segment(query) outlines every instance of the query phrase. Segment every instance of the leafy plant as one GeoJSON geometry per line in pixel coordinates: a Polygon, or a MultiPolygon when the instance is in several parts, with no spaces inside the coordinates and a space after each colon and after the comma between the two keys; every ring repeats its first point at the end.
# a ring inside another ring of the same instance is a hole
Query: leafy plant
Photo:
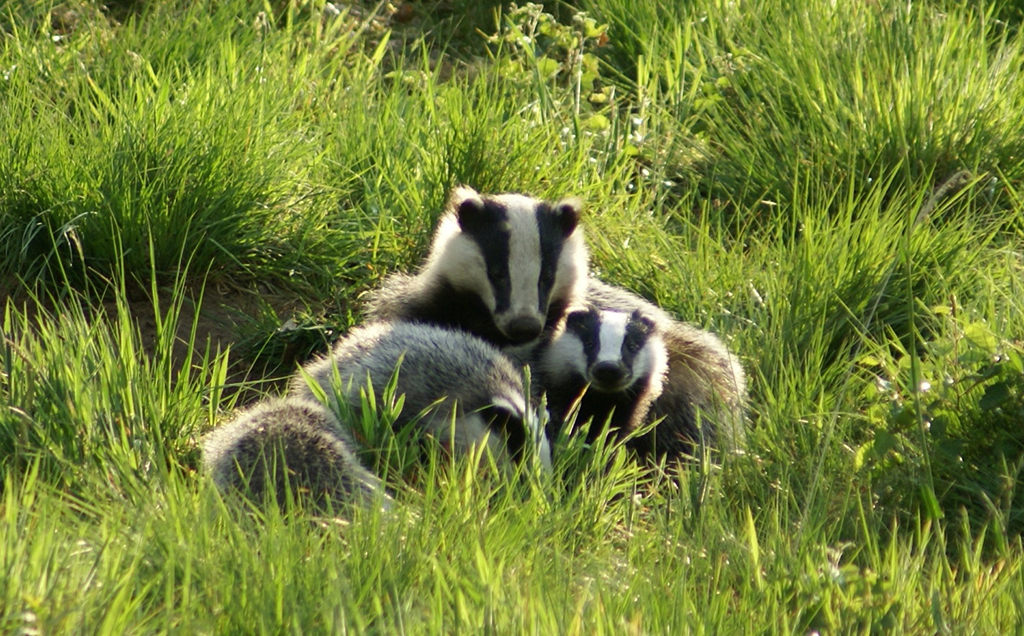
{"type": "Polygon", "coordinates": [[[610,126],[608,117],[600,113],[611,101],[614,94],[613,87],[602,80],[599,61],[593,50],[607,43],[607,27],[581,11],[574,12],[569,25],[559,23],[552,14],[544,11],[543,5],[528,2],[522,6],[512,3],[503,17],[504,22],[499,32],[487,39],[493,45],[499,45],[497,54],[502,61],[500,68],[507,80],[514,82],[532,81],[536,88],[558,85],[571,87],[573,94],[572,113],[583,121],[584,126],[592,130],[605,130],[610,126]],[[511,49],[512,55],[500,56],[502,46],[511,49]]]}
{"type": "Polygon", "coordinates": [[[1024,379],[1024,349],[1020,344],[999,338],[984,321],[976,320],[955,304],[931,308],[943,326],[941,334],[926,342],[916,357],[894,342],[888,343],[892,353],[874,352],[860,357],[858,364],[870,373],[861,393],[867,405],[861,436],[867,437],[856,446],[854,466],[872,477],[886,500],[916,493],[928,514],[940,516],[964,506],[976,526],[998,515],[1004,530],[1017,535],[1024,527],[1024,492],[1015,487],[1024,463],[1024,379]],[[938,494],[938,502],[932,503],[932,491],[938,494]]]}

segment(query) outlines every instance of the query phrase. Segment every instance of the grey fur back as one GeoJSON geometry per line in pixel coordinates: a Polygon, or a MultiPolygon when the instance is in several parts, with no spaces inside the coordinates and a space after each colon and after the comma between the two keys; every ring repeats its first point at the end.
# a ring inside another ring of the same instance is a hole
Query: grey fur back
{"type": "Polygon", "coordinates": [[[389,500],[379,479],[360,464],[354,453],[355,444],[332,413],[322,403],[296,398],[266,400],[242,412],[232,421],[214,430],[203,439],[203,467],[222,491],[238,491],[260,501],[271,488],[282,506],[288,489],[294,494],[309,492],[318,507],[326,507],[328,499],[335,506],[353,503],[388,505],[389,500]]]}
{"type": "Polygon", "coordinates": [[[367,304],[365,308],[369,322],[384,322],[398,320],[409,320],[417,314],[416,305],[421,295],[434,293],[427,281],[405,273],[398,272],[388,275],[381,285],[369,292],[366,297],[367,304]]]}
{"type": "MultiPolygon", "coordinates": [[[[291,394],[301,397],[312,397],[306,374],[323,389],[330,400],[335,401],[336,376],[340,381],[339,393],[358,417],[361,410],[360,389],[365,388],[369,377],[377,403],[381,403],[383,392],[398,366],[397,394],[406,396],[403,410],[394,425],[399,429],[427,408],[434,407],[419,423],[425,430],[445,440],[449,439],[452,414],[456,416],[452,446],[464,449],[477,443],[490,430],[476,411],[497,405],[506,407],[521,419],[533,418],[525,410],[522,376],[495,347],[464,332],[424,324],[397,322],[372,324],[356,328],[334,346],[329,355],[309,364],[291,381],[291,394]]],[[[503,445],[496,435],[490,435],[487,443],[498,460],[504,455],[503,445]]]]}

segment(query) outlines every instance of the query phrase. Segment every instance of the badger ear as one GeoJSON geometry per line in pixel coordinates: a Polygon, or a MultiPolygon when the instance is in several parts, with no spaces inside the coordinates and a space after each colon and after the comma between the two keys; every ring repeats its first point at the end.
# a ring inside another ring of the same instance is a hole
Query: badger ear
{"type": "Polygon", "coordinates": [[[595,308],[587,306],[582,308],[572,308],[566,315],[566,325],[585,325],[592,313],[596,311],[595,308]]]}
{"type": "Polygon", "coordinates": [[[650,318],[642,313],[641,309],[636,309],[632,314],[631,319],[642,326],[647,333],[652,332],[655,327],[654,321],[650,318]]]}
{"type": "Polygon", "coordinates": [[[477,192],[468,186],[457,186],[450,195],[448,206],[455,214],[461,228],[465,230],[480,223],[483,218],[485,207],[483,200],[477,192]]]}
{"type": "Polygon", "coordinates": [[[560,201],[554,205],[554,212],[558,216],[563,235],[567,237],[573,233],[578,225],[583,206],[581,200],[574,198],[568,198],[560,201]]]}

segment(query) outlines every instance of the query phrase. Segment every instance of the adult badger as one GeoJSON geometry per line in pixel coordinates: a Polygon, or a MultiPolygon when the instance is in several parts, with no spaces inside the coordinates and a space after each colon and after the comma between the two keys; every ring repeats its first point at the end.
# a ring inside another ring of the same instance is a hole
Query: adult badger
{"type": "MultiPolygon", "coordinates": [[[[541,350],[541,384],[546,388],[554,376],[544,367],[553,368],[553,361],[570,350],[562,339],[591,339],[591,352],[604,351],[605,369],[611,369],[607,361],[615,360],[616,343],[621,343],[616,361],[622,369],[629,368],[633,383],[620,391],[618,398],[632,405],[629,417],[617,414],[611,424],[634,428],[642,421],[662,420],[649,433],[633,440],[630,445],[642,456],[675,459],[695,454],[697,446],[714,447],[720,450],[732,450],[741,446],[745,439],[743,419],[746,396],[745,374],[738,360],[715,335],[674,319],[658,307],[628,291],[591,278],[588,284],[588,323],[575,318],[567,320],[566,331],[541,350]],[[637,360],[650,364],[637,373],[637,360]],[[638,358],[630,351],[631,347],[646,354],[638,358]]],[[[601,391],[600,367],[590,363],[587,380],[601,391]]],[[[583,405],[599,398],[585,396],[583,405]]]]}
{"type": "Polygon", "coordinates": [[[586,285],[587,253],[579,221],[581,206],[574,198],[553,203],[518,194],[482,195],[465,186],[455,188],[435,232],[428,257],[416,275],[393,274],[370,297],[366,312],[372,321],[399,320],[432,324],[465,330],[499,347],[526,345],[551,332],[560,322],[568,306],[582,300],[586,285]]]}
{"type": "Polygon", "coordinates": [[[241,413],[229,423],[214,430],[204,438],[202,457],[204,467],[222,491],[240,491],[260,501],[269,489],[275,492],[279,504],[284,505],[287,490],[310,493],[317,508],[325,507],[329,498],[334,506],[353,503],[375,504],[389,507],[389,500],[379,479],[360,464],[354,453],[355,444],[330,410],[317,401],[294,398],[264,401],[241,413]]]}
{"type": "Polygon", "coordinates": [[[310,380],[320,385],[333,403],[340,395],[357,418],[361,416],[360,392],[370,383],[377,403],[382,403],[383,392],[397,370],[396,395],[404,395],[404,405],[393,426],[399,430],[423,413],[418,425],[454,450],[466,450],[484,442],[499,465],[507,468],[533,452],[537,452],[543,468],[550,469],[550,451],[538,417],[527,406],[521,372],[493,346],[465,332],[425,324],[394,322],[372,324],[356,328],[336,344],[328,355],[309,364],[293,378],[290,390],[293,396],[312,398],[310,380]]]}

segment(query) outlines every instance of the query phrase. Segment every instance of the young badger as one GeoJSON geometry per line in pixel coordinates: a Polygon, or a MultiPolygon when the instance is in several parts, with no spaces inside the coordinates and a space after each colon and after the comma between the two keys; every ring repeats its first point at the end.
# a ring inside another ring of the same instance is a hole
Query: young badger
{"type": "MultiPolygon", "coordinates": [[[[598,345],[591,345],[594,350],[609,350],[601,341],[609,336],[617,343],[619,330],[631,335],[633,347],[641,351],[649,348],[653,353],[643,359],[657,362],[648,373],[637,373],[635,358],[633,364],[634,384],[624,390],[621,399],[632,405],[630,418],[617,414],[611,424],[634,427],[641,422],[664,418],[650,433],[632,441],[631,445],[643,456],[677,458],[693,455],[698,445],[728,450],[740,447],[744,441],[743,416],[746,394],[745,374],[737,358],[711,333],[677,321],[661,309],[629,291],[592,279],[588,282],[587,299],[601,329],[582,330],[583,337],[579,337],[579,319],[567,320],[566,331],[550,344],[541,356],[556,357],[566,348],[558,342],[566,338],[597,338],[598,345]],[[657,364],[665,363],[663,374],[659,374],[657,364]],[[613,325],[603,324],[615,316],[613,325]],[[629,315],[629,320],[623,322],[622,315],[629,315]],[[643,346],[635,344],[644,337],[643,346]],[[653,325],[649,330],[639,325],[653,325]]],[[[551,374],[542,370],[553,364],[549,361],[538,365],[545,377],[541,382],[551,396],[551,374]]],[[[631,355],[627,346],[622,346],[619,363],[629,368],[631,355]]],[[[587,407],[594,397],[585,397],[580,407],[587,407]]],[[[624,337],[620,340],[626,345],[631,339],[624,337]]]]}
{"type": "Polygon", "coordinates": [[[568,313],[564,330],[539,348],[534,368],[536,381],[542,391],[546,391],[551,419],[547,434],[553,439],[575,403],[580,402],[576,421],[581,425],[593,418],[587,433],[587,442],[593,442],[607,420],[610,431],[622,434],[635,429],[645,422],[651,402],[661,394],[663,378],[667,369],[667,351],[653,321],[637,312],[605,311],[593,307],[568,313]]]}
{"type": "Polygon", "coordinates": [[[331,402],[340,394],[358,418],[361,408],[360,389],[366,387],[368,377],[378,404],[382,399],[383,392],[398,367],[396,394],[406,396],[402,412],[394,423],[396,429],[401,428],[422,412],[428,411],[418,425],[455,450],[465,450],[484,441],[498,464],[509,468],[509,460],[519,461],[529,452],[537,452],[544,469],[550,469],[550,451],[536,414],[527,411],[521,372],[493,346],[467,333],[426,324],[396,322],[369,324],[355,329],[335,345],[329,355],[308,365],[292,381],[291,394],[301,397],[313,397],[307,376],[322,387],[331,402]]]}
{"type": "Polygon", "coordinates": [[[371,321],[399,320],[432,324],[464,330],[500,347],[525,345],[550,332],[559,324],[568,306],[581,300],[586,287],[587,254],[579,222],[580,204],[573,199],[552,203],[517,194],[482,195],[467,187],[458,187],[452,192],[446,210],[437,227],[427,259],[417,275],[393,274],[371,295],[367,309],[371,321]]]}
{"type": "Polygon", "coordinates": [[[284,505],[287,487],[293,492],[309,491],[318,507],[324,507],[328,497],[335,506],[344,503],[376,503],[387,508],[389,500],[379,479],[360,465],[352,449],[356,447],[334,415],[320,402],[295,398],[286,398],[262,402],[243,412],[231,422],[212,431],[203,441],[203,465],[221,491],[238,490],[260,501],[268,489],[274,489],[279,504],[284,505]]]}

